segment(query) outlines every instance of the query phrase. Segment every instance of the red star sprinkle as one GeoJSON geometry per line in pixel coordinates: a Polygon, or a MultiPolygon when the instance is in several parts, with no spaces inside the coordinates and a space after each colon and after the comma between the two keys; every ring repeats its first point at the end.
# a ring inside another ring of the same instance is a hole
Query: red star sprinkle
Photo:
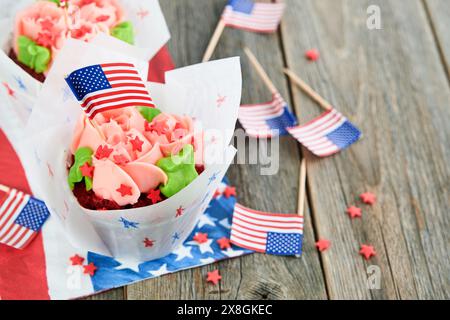
{"type": "Polygon", "coordinates": [[[43,32],[45,33],[38,33],[38,37],[36,42],[40,45],[44,47],[51,47],[53,43],[53,38],[51,34],[47,32],[43,32]]]}
{"type": "Polygon", "coordinates": [[[80,167],[80,171],[81,171],[83,177],[86,177],[93,178],[94,168],[92,165],[91,167],[87,161],[83,166],[80,167]]]}
{"type": "Polygon", "coordinates": [[[376,253],[373,246],[367,245],[361,245],[361,250],[360,248],[359,254],[360,254],[367,260],[369,260],[371,257],[376,256],[376,253]]]}
{"type": "Polygon", "coordinates": [[[219,275],[219,270],[215,270],[211,272],[208,272],[207,275],[207,282],[210,282],[214,284],[215,285],[217,285],[219,281],[222,278],[220,274],[219,275]]]}
{"type": "Polygon", "coordinates": [[[222,191],[221,193],[219,189],[217,189],[214,194],[213,197],[215,199],[219,197],[221,194],[222,196],[222,191]]]}
{"type": "Polygon", "coordinates": [[[320,55],[319,51],[316,49],[313,49],[306,51],[305,56],[308,60],[313,61],[317,61],[319,59],[320,55]]]}
{"type": "Polygon", "coordinates": [[[82,257],[81,257],[77,254],[73,255],[75,256],[70,257],[71,264],[74,266],[77,265],[82,265],[85,259],[82,257]]]}
{"type": "Polygon", "coordinates": [[[153,246],[155,241],[154,240],[150,240],[150,239],[146,237],[143,242],[146,248],[152,247],[153,246]]]}
{"type": "Polygon", "coordinates": [[[83,273],[86,274],[90,274],[88,275],[93,276],[95,273],[97,269],[98,268],[94,265],[95,264],[91,262],[91,263],[85,266],[83,266],[84,270],[83,273]]]}
{"type": "Polygon", "coordinates": [[[194,235],[193,240],[199,243],[200,244],[204,243],[208,241],[208,234],[199,232],[197,232],[195,236],[194,235]]]}
{"type": "Polygon", "coordinates": [[[360,199],[366,204],[373,205],[376,201],[376,197],[373,193],[367,192],[364,193],[360,195],[360,199]]]}
{"type": "Polygon", "coordinates": [[[349,215],[352,218],[361,217],[362,215],[362,210],[359,208],[354,206],[350,206],[346,211],[349,215]]]}
{"type": "Polygon", "coordinates": [[[183,212],[184,214],[184,209],[181,205],[176,211],[176,217],[178,217],[182,216],[183,212]]]}
{"type": "Polygon", "coordinates": [[[116,191],[120,193],[122,197],[129,195],[132,195],[132,187],[124,185],[125,184],[121,184],[120,186],[121,187],[116,190],[116,191]]]}
{"type": "Polygon", "coordinates": [[[223,193],[226,198],[230,198],[232,196],[236,196],[236,189],[235,187],[231,187],[227,186],[224,191],[224,193],[223,193]]]}
{"type": "Polygon", "coordinates": [[[117,165],[124,165],[128,163],[129,161],[127,157],[122,154],[118,155],[114,155],[113,157],[114,161],[117,165]]]}
{"type": "Polygon", "coordinates": [[[53,27],[54,25],[52,21],[48,19],[45,19],[40,22],[41,27],[45,30],[49,30],[50,31],[53,27]]]}
{"type": "Polygon", "coordinates": [[[109,148],[105,145],[106,146],[99,146],[96,151],[95,156],[96,158],[100,160],[101,159],[108,158],[111,154],[113,151],[113,149],[109,148]]]}
{"type": "Polygon", "coordinates": [[[226,249],[231,248],[231,246],[230,239],[226,238],[227,237],[223,237],[219,239],[218,238],[217,242],[219,245],[221,249],[226,249]]]}
{"type": "Polygon", "coordinates": [[[136,136],[134,139],[130,139],[129,143],[130,142],[132,146],[132,150],[142,152],[142,146],[144,142],[145,141],[140,140],[139,137],[136,136]]]}
{"type": "Polygon", "coordinates": [[[322,252],[326,250],[330,247],[331,243],[329,240],[323,239],[318,239],[320,240],[315,243],[316,248],[321,252],[322,252]]]}
{"type": "Polygon", "coordinates": [[[154,204],[162,200],[161,196],[160,195],[160,190],[150,190],[147,196],[147,198],[151,200],[153,204],[154,204]]]}

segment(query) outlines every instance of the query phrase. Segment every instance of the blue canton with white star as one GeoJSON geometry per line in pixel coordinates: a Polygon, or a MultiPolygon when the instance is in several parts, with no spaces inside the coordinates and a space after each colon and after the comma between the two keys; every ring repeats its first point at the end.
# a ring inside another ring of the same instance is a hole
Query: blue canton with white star
{"type": "Polygon", "coordinates": [[[267,238],[266,251],[267,254],[280,255],[300,255],[302,246],[302,238],[303,238],[302,234],[294,233],[286,233],[268,232],[267,238]]]}
{"type": "Polygon", "coordinates": [[[34,198],[30,198],[28,202],[22,210],[16,220],[15,223],[31,230],[35,231],[39,231],[47,219],[50,215],[49,211],[43,202],[39,200],[34,198]]]}
{"type": "Polygon", "coordinates": [[[104,73],[100,65],[93,65],[91,66],[85,67],[77,70],[71,73],[66,79],[66,81],[76,97],[80,101],[87,95],[93,92],[112,88],[104,73]]]}

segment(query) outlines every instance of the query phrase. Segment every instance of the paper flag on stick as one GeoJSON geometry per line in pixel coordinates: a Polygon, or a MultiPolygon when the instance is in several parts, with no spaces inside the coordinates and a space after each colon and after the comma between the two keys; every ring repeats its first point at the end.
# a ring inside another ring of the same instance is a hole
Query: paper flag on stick
{"type": "Polygon", "coordinates": [[[50,214],[47,208],[43,202],[15,189],[11,189],[7,187],[0,185],[0,243],[19,249],[23,249],[27,247],[38,233],[50,214]]]}
{"type": "Polygon", "coordinates": [[[276,255],[300,255],[302,251],[303,229],[303,216],[296,214],[285,214],[267,213],[254,210],[245,207],[239,204],[236,204],[233,215],[231,238],[231,242],[236,245],[241,247],[259,252],[276,255]]]}

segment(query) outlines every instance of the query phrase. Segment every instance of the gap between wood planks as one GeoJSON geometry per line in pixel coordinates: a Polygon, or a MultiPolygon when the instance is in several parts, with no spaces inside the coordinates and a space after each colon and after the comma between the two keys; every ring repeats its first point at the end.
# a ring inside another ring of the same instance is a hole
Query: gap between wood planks
{"type": "Polygon", "coordinates": [[[447,78],[447,80],[450,86],[450,76],[449,72],[450,68],[450,61],[447,61],[444,50],[443,46],[440,41],[438,34],[429,5],[428,4],[427,0],[421,0],[422,6],[423,6],[426,17],[426,19],[430,27],[431,33],[433,36],[434,42],[438,53],[440,58],[440,60],[447,78]]]}
{"type": "MultiPolygon", "coordinates": [[[[305,204],[307,204],[308,209],[310,213],[311,221],[313,238],[317,241],[320,237],[318,223],[315,216],[315,208],[311,200],[311,189],[309,183],[309,176],[307,170],[306,178],[306,182],[305,204]]],[[[287,75],[283,73],[287,86],[290,104],[290,109],[296,116],[299,121],[301,115],[296,111],[301,109],[300,107],[295,105],[294,94],[293,87],[294,85],[287,75]]],[[[283,27],[281,23],[280,25],[277,34],[279,46],[281,52],[283,65],[284,68],[289,68],[287,57],[282,34],[283,32],[283,27]]],[[[329,284],[328,286],[326,267],[322,255],[319,251],[318,255],[324,281],[327,299],[330,299],[329,284]]],[[[298,143],[297,149],[302,160],[304,157],[306,161],[308,160],[305,149],[298,143]]],[[[300,213],[302,208],[297,208],[297,211],[300,213]]],[[[308,162],[306,162],[306,168],[308,169],[308,162]]],[[[302,53],[299,53],[299,56],[302,56],[302,53]]],[[[306,214],[304,214],[304,219],[306,218],[306,214]]],[[[299,177],[300,180],[300,174],[299,177]]]]}

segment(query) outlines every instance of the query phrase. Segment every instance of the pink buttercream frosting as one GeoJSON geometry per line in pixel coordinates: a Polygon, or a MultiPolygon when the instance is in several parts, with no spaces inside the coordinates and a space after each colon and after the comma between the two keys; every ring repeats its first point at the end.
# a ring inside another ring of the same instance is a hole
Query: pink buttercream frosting
{"type": "Polygon", "coordinates": [[[94,169],[93,182],[93,191],[99,198],[114,201],[121,206],[136,203],[142,193],[146,193],[162,184],[166,184],[168,179],[164,171],[155,165],[160,159],[171,154],[177,154],[185,144],[193,144],[197,160],[202,158],[197,154],[202,154],[201,136],[194,134],[194,124],[191,118],[187,116],[176,116],[162,113],[155,117],[150,124],[136,108],[131,107],[121,109],[106,111],[95,116],[92,123],[83,112],[75,127],[70,153],[74,154],[78,148],[88,147],[94,151],[93,162],[94,169]],[[131,188],[131,195],[122,196],[118,190],[122,184],[131,188]],[[194,144],[194,136],[199,140],[194,144]],[[101,152],[105,149],[109,152],[101,152]]]}
{"type": "Polygon", "coordinates": [[[54,2],[48,1],[38,1],[18,13],[15,20],[14,41],[13,51],[18,55],[18,44],[17,40],[19,36],[26,36],[36,42],[37,44],[48,48],[51,52],[53,60],[61,49],[66,39],[69,37],[86,41],[91,41],[99,32],[109,33],[112,27],[124,21],[124,11],[116,0],[70,0],[66,24],[65,10],[57,6],[54,2]]]}

